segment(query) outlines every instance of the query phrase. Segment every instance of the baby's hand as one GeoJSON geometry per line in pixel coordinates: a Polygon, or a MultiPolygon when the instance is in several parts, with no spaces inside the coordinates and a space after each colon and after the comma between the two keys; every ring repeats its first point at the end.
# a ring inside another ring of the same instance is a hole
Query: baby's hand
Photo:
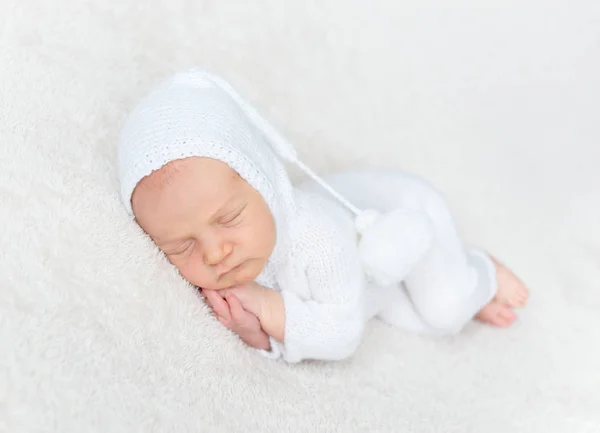
{"type": "Polygon", "coordinates": [[[266,305],[268,298],[267,293],[268,289],[255,282],[250,282],[242,285],[236,286],[226,289],[219,290],[218,293],[224,298],[229,294],[234,295],[239,301],[244,309],[260,319],[263,317],[268,306],[266,305]]]}
{"type": "Polygon", "coordinates": [[[220,323],[235,333],[248,345],[257,349],[270,350],[269,336],[262,330],[258,317],[254,314],[244,309],[238,298],[232,293],[225,293],[223,298],[222,294],[212,290],[203,290],[203,295],[215,313],[220,323]]]}
{"type": "Polygon", "coordinates": [[[261,328],[269,335],[278,341],[284,342],[285,318],[285,309],[283,303],[283,299],[280,294],[273,290],[266,288],[255,282],[248,283],[219,291],[223,297],[233,294],[240,302],[244,310],[248,311],[258,318],[261,328]]]}

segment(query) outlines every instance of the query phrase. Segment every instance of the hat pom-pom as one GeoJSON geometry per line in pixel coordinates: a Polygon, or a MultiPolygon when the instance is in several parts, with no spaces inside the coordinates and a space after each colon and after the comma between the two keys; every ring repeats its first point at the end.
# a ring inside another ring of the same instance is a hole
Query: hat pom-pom
{"type": "Polygon", "coordinates": [[[365,272],[370,279],[378,285],[385,286],[402,282],[412,268],[423,258],[433,243],[433,228],[429,219],[421,213],[405,210],[396,210],[383,214],[373,210],[365,210],[356,218],[356,228],[361,237],[359,244],[359,252],[365,272]]]}

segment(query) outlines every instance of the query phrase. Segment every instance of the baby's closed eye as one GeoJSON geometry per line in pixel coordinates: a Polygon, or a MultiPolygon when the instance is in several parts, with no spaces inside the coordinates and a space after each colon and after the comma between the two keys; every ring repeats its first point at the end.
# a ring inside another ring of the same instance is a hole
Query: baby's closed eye
{"type": "Polygon", "coordinates": [[[193,239],[189,239],[184,242],[180,244],[175,247],[167,249],[163,249],[163,252],[168,256],[176,256],[181,255],[189,251],[190,251],[194,244],[194,240],[193,239]]]}
{"type": "Polygon", "coordinates": [[[240,221],[243,214],[243,212],[246,207],[246,204],[225,215],[219,219],[218,223],[225,226],[233,226],[237,225],[240,221]]]}

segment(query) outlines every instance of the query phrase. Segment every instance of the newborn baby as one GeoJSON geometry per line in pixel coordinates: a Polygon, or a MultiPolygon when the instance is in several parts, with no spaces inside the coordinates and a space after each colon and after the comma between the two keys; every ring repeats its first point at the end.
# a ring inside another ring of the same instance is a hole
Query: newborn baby
{"type": "Polygon", "coordinates": [[[457,334],[474,317],[493,325],[507,328],[516,318],[514,309],[524,307],[529,292],[512,272],[482,251],[465,249],[444,201],[434,189],[418,178],[396,171],[370,171],[345,173],[319,178],[297,159],[294,149],[224,81],[201,70],[189,70],[169,78],[143,100],[128,119],[119,144],[119,163],[122,197],[127,209],[185,279],[200,289],[220,322],[266,356],[296,363],[306,359],[339,360],[352,355],[360,343],[366,321],[376,317],[392,325],[429,335],[457,334]],[[281,160],[293,162],[313,179],[298,187],[292,185],[281,160]],[[362,212],[358,209],[374,209],[385,214],[362,212]]]}

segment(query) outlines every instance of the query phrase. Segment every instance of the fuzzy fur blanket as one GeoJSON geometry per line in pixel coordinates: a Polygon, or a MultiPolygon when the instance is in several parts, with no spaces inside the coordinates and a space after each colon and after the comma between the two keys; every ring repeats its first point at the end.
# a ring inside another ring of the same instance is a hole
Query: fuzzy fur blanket
{"type": "Polygon", "coordinates": [[[0,432],[513,432],[600,432],[600,130],[600,6],[591,0],[559,3],[461,0],[457,2],[364,1],[112,0],[67,1],[11,0],[0,2],[0,432]],[[293,366],[262,359],[219,325],[194,290],[185,283],[125,212],[118,198],[115,143],[126,115],[142,95],[168,74],[192,66],[206,67],[227,78],[296,144],[303,158],[319,172],[369,167],[400,168],[424,176],[447,194],[466,239],[493,252],[518,272],[532,289],[531,303],[511,330],[499,330],[473,323],[457,338],[437,340],[418,337],[373,321],[358,352],[351,360],[338,363],[309,362],[293,366]]]}

